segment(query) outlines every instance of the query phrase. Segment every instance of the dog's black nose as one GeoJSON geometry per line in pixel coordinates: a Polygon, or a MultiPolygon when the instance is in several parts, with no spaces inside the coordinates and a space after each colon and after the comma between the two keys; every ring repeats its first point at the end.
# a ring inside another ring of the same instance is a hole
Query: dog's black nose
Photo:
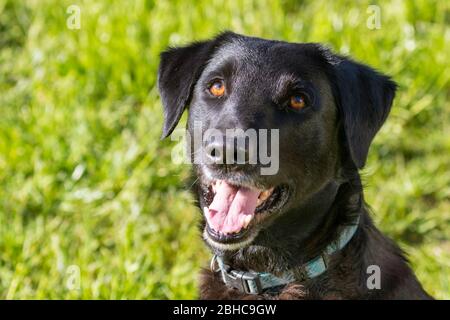
{"type": "Polygon", "coordinates": [[[216,139],[212,141],[208,141],[205,145],[204,148],[205,159],[208,165],[214,165],[232,167],[249,163],[249,156],[248,145],[245,143],[239,143],[237,138],[228,138],[224,137],[221,139],[216,139]]]}

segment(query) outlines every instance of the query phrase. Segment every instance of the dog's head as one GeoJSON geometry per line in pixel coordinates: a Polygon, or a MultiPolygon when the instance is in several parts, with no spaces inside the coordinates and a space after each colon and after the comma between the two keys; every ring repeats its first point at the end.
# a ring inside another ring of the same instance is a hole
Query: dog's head
{"type": "Polygon", "coordinates": [[[163,137],[170,136],[185,109],[189,106],[188,129],[192,141],[188,145],[198,179],[198,198],[205,222],[204,238],[214,248],[234,250],[250,244],[259,232],[270,225],[286,212],[298,207],[331,181],[341,179],[341,168],[350,166],[356,170],[364,166],[371,141],[387,117],[395,94],[396,85],[387,77],[370,68],[338,55],[318,44],[308,43],[302,44],[258,39],[227,32],[209,41],[195,43],[185,47],[169,49],[162,54],[159,72],[159,85],[164,111],[163,137]]]}

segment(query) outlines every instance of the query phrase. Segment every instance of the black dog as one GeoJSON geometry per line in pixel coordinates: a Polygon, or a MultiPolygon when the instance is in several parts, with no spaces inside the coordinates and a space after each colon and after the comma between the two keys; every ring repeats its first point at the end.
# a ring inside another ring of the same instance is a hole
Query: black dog
{"type": "Polygon", "coordinates": [[[211,270],[203,270],[200,297],[207,299],[430,299],[416,278],[400,249],[373,226],[365,204],[358,170],[364,166],[371,141],[387,117],[395,95],[396,84],[387,77],[366,66],[332,53],[321,45],[312,43],[301,44],[259,39],[226,32],[211,40],[171,49],[162,53],[158,79],[164,110],[163,137],[170,136],[185,109],[189,105],[188,131],[192,138],[197,123],[202,134],[212,127],[223,136],[208,137],[199,144],[188,144],[194,165],[194,191],[203,214],[202,231],[204,239],[214,253],[211,270]],[[229,137],[225,132],[236,128],[244,130],[278,129],[278,136],[271,136],[267,155],[278,149],[276,174],[262,174],[262,170],[270,165],[261,161],[261,136],[255,150],[247,139],[244,145],[237,143],[239,135],[229,137]],[[258,154],[256,163],[249,162],[252,150],[258,154]],[[244,153],[244,162],[237,161],[239,151],[244,153]],[[231,149],[231,162],[228,156],[231,149]]]}

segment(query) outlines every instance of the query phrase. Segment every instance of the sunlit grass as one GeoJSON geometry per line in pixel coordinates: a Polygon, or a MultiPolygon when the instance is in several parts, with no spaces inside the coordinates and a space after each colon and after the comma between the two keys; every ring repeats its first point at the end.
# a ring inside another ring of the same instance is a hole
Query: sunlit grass
{"type": "Polygon", "coordinates": [[[324,42],[338,52],[346,53],[391,75],[401,85],[390,118],[375,141],[364,176],[367,201],[371,204],[377,224],[407,251],[418,276],[429,292],[440,298],[450,298],[450,162],[449,49],[448,4],[444,1],[380,1],[381,30],[369,30],[366,25],[368,2],[326,1],[207,1],[22,1],[0,0],[0,298],[196,298],[196,273],[209,260],[196,228],[197,214],[183,184],[190,168],[170,163],[170,142],[159,140],[162,119],[160,102],[155,85],[159,52],[168,46],[206,38],[226,29],[250,35],[302,42],[324,42]],[[71,30],[66,27],[67,7],[75,3],[81,8],[81,30],[71,30]],[[70,265],[80,269],[79,289],[73,286],[70,265]]]}

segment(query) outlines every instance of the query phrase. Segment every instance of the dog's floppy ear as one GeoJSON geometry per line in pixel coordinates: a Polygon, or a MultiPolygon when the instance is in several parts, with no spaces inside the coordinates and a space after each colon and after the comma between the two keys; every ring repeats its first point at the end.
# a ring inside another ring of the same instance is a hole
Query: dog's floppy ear
{"type": "Polygon", "coordinates": [[[160,93],[164,110],[164,121],[162,138],[169,136],[175,128],[181,117],[186,106],[189,104],[194,86],[204,67],[213,48],[213,41],[197,42],[185,47],[170,48],[162,53],[158,74],[158,86],[160,93]]]}
{"type": "Polygon", "coordinates": [[[164,111],[164,121],[162,139],[170,135],[179,121],[186,106],[189,104],[193,89],[205,66],[214,51],[226,37],[234,35],[232,32],[224,32],[214,39],[209,41],[195,42],[187,46],[183,47],[170,48],[162,53],[158,74],[158,85],[162,100],[164,111]]]}
{"type": "Polygon", "coordinates": [[[343,124],[349,150],[352,158],[356,166],[360,169],[365,165],[370,145],[374,137],[386,119],[391,108],[397,86],[389,77],[381,74],[367,66],[357,63],[347,58],[339,57],[333,62],[335,74],[334,85],[337,89],[335,95],[343,124]]]}

